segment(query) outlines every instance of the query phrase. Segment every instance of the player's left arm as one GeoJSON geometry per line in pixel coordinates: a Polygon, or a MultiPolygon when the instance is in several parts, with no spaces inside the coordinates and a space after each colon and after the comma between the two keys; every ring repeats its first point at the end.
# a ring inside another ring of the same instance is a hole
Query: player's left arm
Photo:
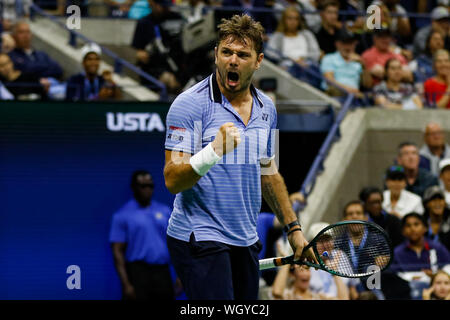
{"type": "MultiPolygon", "coordinates": [[[[274,159],[265,164],[262,161],[261,166],[265,173],[261,175],[261,185],[263,197],[277,217],[282,226],[285,226],[293,222],[298,220],[290,202],[286,186],[283,178],[278,170],[274,159]]],[[[307,244],[307,242],[301,230],[292,232],[287,236],[294,253],[294,260],[300,259],[303,249],[307,244]]],[[[311,262],[315,260],[312,250],[308,250],[307,256],[311,262]]],[[[302,229],[298,226],[294,226],[291,230],[298,229],[302,229]]]]}

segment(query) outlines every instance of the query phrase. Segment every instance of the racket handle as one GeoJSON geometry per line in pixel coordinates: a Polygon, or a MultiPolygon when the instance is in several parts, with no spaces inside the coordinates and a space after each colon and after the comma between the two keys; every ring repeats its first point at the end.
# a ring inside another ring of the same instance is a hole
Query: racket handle
{"type": "Polygon", "coordinates": [[[293,259],[293,254],[292,256],[286,257],[271,258],[259,260],[259,270],[262,270],[269,269],[281,266],[287,264],[292,263],[293,259]]]}
{"type": "Polygon", "coordinates": [[[273,268],[278,267],[275,264],[275,258],[269,258],[265,259],[259,260],[259,270],[264,270],[273,268]]]}

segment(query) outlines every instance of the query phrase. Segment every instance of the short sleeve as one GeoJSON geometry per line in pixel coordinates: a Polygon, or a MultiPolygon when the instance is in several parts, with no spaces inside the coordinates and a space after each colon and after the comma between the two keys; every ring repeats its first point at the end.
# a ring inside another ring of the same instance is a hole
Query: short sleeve
{"type": "Polygon", "coordinates": [[[126,222],[123,218],[122,216],[115,214],[112,219],[111,227],[110,232],[109,241],[112,242],[126,243],[127,241],[127,229],[126,222]]]}
{"type": "Polygon", "coordinates": [[[166,122],[166,132],[165,149],[172,151],[180,151],[185,153],[194,154],[196,128],[201,128],[201,114],[197,115],[198,108],[191,97],[182,94],[177,97],[171,106],[167,115],[166,122]]]}
{"type": "Polygon", "coordinates": [[[327,72],[335,72],[332,60],[330,55],[325,55],[320,65],[320,69],[322,74],[326,73],[327,72]]]}
{"type": "Polygon", "coordinates": [[[265,156],[263,153],[261,160],[262,164],[267,163],[275,158],[276,145],[277,139],[276,140],[277,132],[277,115],[275,107],[273,107],[273,110],[271,118],[270,133],[269,131],[268,137],[266,153],[265,156]]]}

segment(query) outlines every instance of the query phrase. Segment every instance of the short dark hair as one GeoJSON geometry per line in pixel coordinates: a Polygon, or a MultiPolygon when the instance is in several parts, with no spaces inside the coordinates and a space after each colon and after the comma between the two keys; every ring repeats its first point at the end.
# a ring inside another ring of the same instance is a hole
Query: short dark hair
{"type": "Polygon", "coordinates": [[[420,214],[415,212],[413,212],[406,214],[401,220],[401,226],[403,229],[406,224],[407,219],[411,217],[414,217],[421,221],[425,228],[428,228],[428,224],[426,220],[423,215],[420,214]]]}
{"type": "Polygon", "coordinates": [[[376,193],[380,194],[383,199],[383,193],[380,188],[372,186],[369,186],[364,188],[360,191],[359,196],[360,201],[365,202],[363,203],[367,202],[367,201],[372,194],[376,193]]]}
{"type": "Polygon", "coordinates": [[[417,144],[411,141],[405,141],[401,143],[400,143],[397,148],[398,154],[399,156],[400,154],[402,149],[407,146],[412,146],[416,147],[417,150],[418,148],[417,144]]]}
{"type": "Polygon", "coordinates": [[[226,39],[230,36],[237,40],[245,42],[245,38],[251,40],[255,50],[258,55],[263,52],[263,41],[264,29],[262,25],[258,22],[254,20],[247,14],[241,15],[234,15],[229,19],[222,19],[220,24],[218,26],[218,40],[217,47],[221,41],[226,39]]]}
{"type": "Polygon", "coordinates": [[[406,182],[406,176],[405,171],[403,167],[398,165],[393,165],[386,170],[385,176],[385,180],[405,180],[406,182]]]}
{"type": "Polygon", "coordinates": [[[356,204],[361,205],[362,209],[363,207],[363,213],[364,211],[364,207],[363,203],[359,200],[352,200],[348,202],[347,202],[344,207],[343,211],[343,215],[345,218],[347,214],[346,211],[347,210],[349,206],[354,205],[356,204]]]}
{"type": "Polygon", "coordinates": [[[153,181],[153,179],[149,171],[142,169],[141,169],[133,172],[131,178],[131,184],[130,182],[131,188],[134,188],[136,186],[137,182],[137,177],[139,176],[146,175],[150,175],[150,177],[153,181]]]}
{"type": "Polygon", "coordinates": [[[390,64],[396,61],[398,61],[401,65],[401,61],[396,57],[392,57],[394,58],[390,58],[385,62],[384,71],[385,71],[384,80],[388,80],[388,70],[390,66],[390,64]]]}
{"type": "Polygon", "coordinates": [[[327,7],[331,6],[340,7],[340,3],[336,0],[321,0],[317,6],[318,11],[324,11],[327,7]]]}

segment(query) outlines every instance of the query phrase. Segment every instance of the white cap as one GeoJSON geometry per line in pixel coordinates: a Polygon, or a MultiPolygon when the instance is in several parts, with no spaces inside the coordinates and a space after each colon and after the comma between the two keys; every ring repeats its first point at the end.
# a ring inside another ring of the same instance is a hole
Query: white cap
{"type": "Polygon", "coordinates": [[[328,224],[330,223],[322,222],[318,222],[313,224],[308,228],[306,235],[306,237],[307,241],[311,241],[321,230],[330,225],[328,224]]]}
{"type": "Polygon", "coordinates": [[[441,160],[439,163],[439,169],[441,173],[442,171],[445,167],[446,167],[450,165],[450,158],[448,158],[441,160]]]}
{"type": "Polygon", "coordinates": [[[449,13],[447,8],[440,6],[438,6],[431,11],[431,18],[432,20],[449,19],[450,17],[449,13]]]}
{"type": "Polygon", "coordinates": [[[102,52],[100,46],[95,43],[91,42],[93,43],[88,43],[83,46],[81,50],[81,60],[83,61],[86,55],[93,52],[100,56],[102,52]]]}

